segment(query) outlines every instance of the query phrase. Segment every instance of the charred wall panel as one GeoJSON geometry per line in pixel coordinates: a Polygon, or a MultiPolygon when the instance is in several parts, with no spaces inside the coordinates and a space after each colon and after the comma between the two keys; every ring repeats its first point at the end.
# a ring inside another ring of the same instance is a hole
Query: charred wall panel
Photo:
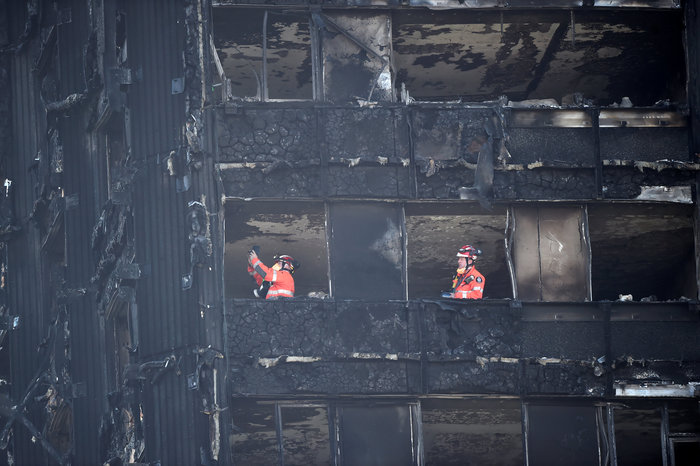
{"type": "MultiPolygon", "coordinates": [[[[173,176],[169,175],[165,160],[171,151],[175,151],[175,157],[185,158],[184,128],[186,115],[183,52],[185,48],[185,2],[126,2],[126,31],[129,42],[128,65],[139,78],[129,87],[128,100],[132,154],[140,163],[134,194],[136,262],[142,267],[143,274],[137,285],[139,342],[137,362],[161,364],[170,356],[175,359],[163,370],[164,374],[144,387],[145,458],[149,461],[160,461],[164,464],[186,463],[191,464],[199,462],[200,454],[197,438],[198,418],[194,413],[195,392],[188,390],[187,374],[194,369],[194,355],[192,349],[198,343],[201,321],[196,288],[186,289],[182,278],[192,270],[189,235],[190,225],[186,222],[188,201],[201,200],[188,188],[184,178],[189,167],[173,176]],[[174,363],[177,359],[180,369],[175,371],[174,363]]],[[[198,280],[197,273],[193,271],[192,280],[198,280]]]]}
{"type": "Polygon", "coordinates": [[[320,202],[230,202],[226,203],[225,296],[229,298],[252,298],[256,282],[247,272],[247,253],[254,246],[259,246],[259,256],[262,262],[270,268],[273,264],[274,256],[284,254],[291,255],[300,265],[294,270],[295,296],[304,296],[311,292],[329,294],[328,253],[327,248],[325,206],[320,202]]]}
{"type": "Polygon", "coordinates": [[[549,168],[539,168],[496,172],[494,180],[494,195],[495,199],[530,200],[554,199],[563,200],[579,200],[594,199],[596,195],[596,181],[593,169],[549,168]]]}
{"type": "Polygon", "coordinates": [[[647,161],[670,160],[685,161],[689,160],[688,135],[688,128],[683,127],[679,128],[600,128],[600,144],[601,158],[608,159],[647,161]]]}
{"type": "Polygon", "coordinates": [[[588,406],[577,407],[573,406],[558,406],[534,404],[527,404],[525,408],[528,414],[527,441],[527,464],[558,464],[565,458],[566,464],[583,466],[597,463],[599,457],[598,432],[595,408],[588,406]]]}
{"type": "Polygon", "coordinates": [[[320,160],[317,144],[317,112],[311,107],[298,107],[273,109],[239,108],[232,107],[222,112],[217,112],[216,138],[217,142],[216,153],[218,162],[253,162],[282,163],[282,166],[298,168],[320,165],[320,160]]]}
{"type": "Polygon", "coordinates": [[[438,169],[442,166],[446,166],[446,162],[461,159],[467,162],[476,163],[479,151],[487,140],[490,132],[493,137],[497,137],[500,132],[495,121],[496,114],[491,108],[456,108],[422,108],[411,109],[410,118],[416,163],[423,171],[427,170],[431,160],[438,165],[438,169]]]}
{"type": "Polygon", "coordinates": [[[519,206],[513,210],[515,219],[514,253],[513,257],[519,298],[528,301],[583,301],[588,299],[590,286],[588,275],[589,260],[583,226],[585,212],[582,208],[575,206],[570,207],[538,206],[531,207],[519,206]]]}
{"type": "MultiPolygon", "coordinates": [[[[45,283],[41,258],[41,232],[28,221],[17,221],[15,225],[23,229],[7,243],[7,280],[5,287],[10,314],[21,316],[22,326],[7,335],[6,345],[11,359],[9,396],[17,404],[29,393],[31,380],[48,367],[49,348],[41,348],[41,341],[49,335],[48,299],[36,289],[45,283]]],[[[38,151],[42,148],[41,140],[47,124],[38,116],[43,114],[37,82],[26,77],[32,76],[32,69],[39,47],[38,41],[30,41],[13,55],[8,55],[10,62],[7,70],[12,99],[7,123],[11,131],[11,146],[0,163],[4,176],[13,181],[9,191],[11,209],[17,220],[29,218],[37,195],[34,189],[34,182],[27,175],[38,151]]],[[[11,446],[15,460],[19,463],[40,464],[47,461],[47,454],[32,441],[32,434],[23,426],[15,424],[11,446]]],[[[27,19],[27,8],[13,2],[4,2],[1,8],[7,8],[10,27],[10,41],[14,44],[21,43],[21,33],[27,19]]],[[[44,407],[31,403],[26,412],[29,421],[40,428],[43,417],[44,407]]]]}
{"type": "Polygon", "coordinates": [[[185,119],[185,95],[182,91],[185,70],[181,52],[184,48],[184,27],[182,23],[178,24],[177,15],[182,16],[184,9],[184,1],[170,2],[162,0],[145,4],[126,2],[126,33],[130,44],[135,43],[139,45],[129,47],[127,63],[135,78],[129,89],[127,99],[128,103],[133,157],[139,160],[145,159],[163,161],[170,151],[176,149],[183,143],[182,136],[185,119]]]}
{"type": "Polygon", "coordinates": [[[367,196],[373,198],[408,198],[411,192],[410,173],[409,169],[400,166],[384,167],[369,167],[363,166],[350,168],[338,166],[330,166],[328,170],[328,195],[332,197],[352,197],[367,196]]]}
{"type": "Polygon", "coordinates": [[[233,371],[232,388],[234,393],[392,393],[404,393],[407,387],[405,362],[395,362],[398,355],[406,352],[406,312],[403,304],[377,304],[356,302],[352,303],[316,300],[304,301],[296,299],[273,302],[245,300],[229,301],[227,305],[228,338],[227,348],[230,367],[233,371]]]}
{"type": "Polygon", "coordinates": [[[687,170],[664,170],[663,164],[658,169],[652,168],[624,166],[614,167],[604,167],[603,172],[603,189],[604,197],[608,199],[634,199],[639,198],[642,193],[642,187],[657,186],[664,187],[685,186],[685,187],[693,185],[695,181],[695,172],[687,170]]]}
{"type": "Polygon", "coordinates": [[[326,153],[329,163],[338,162],[348,163],[371,162],[389,163],[394,164],[399,163],[401,158],[407,158],[408,154],[398,153],[395,146],[398,138],[405,137],[405,133],[398,131],[397,120],[401,118],[401,114],[398,109],[386,108],[356,109],[348,108],[346,109],[328,109],[320,111],[319,116],[321,124],[322,151],[326,153]]]}
{"type": "Polygon", "coordinates": [[[561,128],[511,127],[507,129],[508,139],[507,147],[511,157],[510,162],[517,163],[547,162],[575,166],[593,166],[595,158],[593,130],[589,128],[561,128]]]}
{"type": "MultiPolygon", "coordinates": [[[[65,194],[75,200],[75,206],[66,210],[65,216],[66,234],[66,294],[70,296],[67,307],[70,316],[71,344],[71,382],[84,388],[85,396],[78,396],[73,402],[74,436],[75,457],[78,462],[95,463],[103,460],[99,435],[101,417],[105,410],[104,350],[101,318],[96,311],[94,303],[85,292],[89,287],[95,266],[92,253],[87,247],[90,243],[92,228],[97,218],[96,192],[105,192],[108,187],[97,185],[98,181],[93,175],[94,158],[90,155],[87,135],[88,115],[79,108],[59,116],[57,127],[59,138],[63,145],[65,194]]],[[[59,94],[62,99],[72,94],[89,92],[94,83],[87,82],[96,74],[96,37],[90,38],[90,24],[87,6],[84,2],[73,1],[61,14],[70,16],[70,21],[57,26],[58,61],[60,81],[59,94]]]]}

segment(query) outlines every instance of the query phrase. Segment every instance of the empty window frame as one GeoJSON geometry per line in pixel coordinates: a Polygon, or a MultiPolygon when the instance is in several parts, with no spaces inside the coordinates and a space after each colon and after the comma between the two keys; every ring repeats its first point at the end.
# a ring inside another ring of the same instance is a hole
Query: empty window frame
{"type": "Polygon", "coordinates": [[[517,298],[524,301],[565,302],[569,301],[582,302],[590,299],[589,271],[590,267],[590,254],[586,229],[587,216],[585,207],[580,205],[554,205],[542,203],[531,205],[515,205],[510,209],[509,232],[508,242],[512,244],[512,255],[514,275],[517,286],[517,298]]]}
{"type": "Polygon", "coordinates": [[[526,464],[567,465],[573,466],[578,465],[584,466],[600,464],[599,458],[603,450],[601,442],[603,438],[599,433],[604,426],[596,415],[596,407],[588,405],[565,405],[524,403],[523,408],[525,410],[526,464]]]}
{"type": "Polygon", "coordinates": [[[234,399],[232,405],[232,416],[235,427],[231,443],[235,464],[258,465],[323,465],[334,464],[371,466],[376,465],[420,465],[418,443],[419,408],[417,403],[375,402],[346,403],[303,401],[255,401],[234,399]]]}
{"type": "Polygon", "coordinates": [[[313,99],[313,90],[310,21],[308,12],[288,10],[268,10],[219,7],[214,9],[213,17],[214,43],[225,76],[230,82],[230,91],[233,97],[266,100],[272,99],[293,100],[301,99],[308,100],[313,99]]]}
{"type": "Polygon", "coordinates": [[[397,89],[404,85],[411,97],[420,100],[438,100],[461,99],[471,101],[492,100],[504,95],[515,101],[530,99],[553,99],[562,105],[571,104],[571,96],[576,92],[602,106],[618,103],[626,96],[637,106],[651,106],[660,100],[685,102],[685,63],[683,41],[683,11],[679,8],[675,10],[650,9],[646,11],[620,10],[582,12],[531,10],[483,11],[467,10],[431,11],[403,10],[394,12],[392,30],[397,89]]]}
{"type": "Polygon", "coordinates": [[[477,269],[485,276],[484,298],[512,298],[512,288],[505,250],[506,212],[505,208],[496,206],[488,212],[473,204],[457,203],[451,204],[419,203],[406,205],[405,212],[407,237],[408,277],[408,298],[432,298],[439,297],[441,291],[449,290],[457,267],[457,250],[466,243],[482,250],[483,254],[477,263],[477,269]]]}
{"type": "Polygon", "coordinates": [[[654,301],[671,300],[683,297],[693,298],[697,295],[694,246],[693,209],[691,205],[677,204],[617,204],[588,206],[588,213],[592,258],[592,283],[594,300],[616,300],[622,295],[632,295],[633,300],[638,301],[644,298],[654,301]]]}
{"type": "Polygon", "coordinates": [[[272,266],[274,255],[287,254],[295,258],[301,265],[294,273],[295,285],[295,296],[305,296],[311,292],[329,293],[325,205],[320,202],[307,202],[227,201],[225,205],[226,216],[225,223],[226,234],[225,251],[225,295],[229,298],[254,298],[253,289],[257,287],[253,279],[247,272],[247,252],[254,246],[260,246],[260,258],[265,265],[272,266]]]}
{"type": "Polygon", "coordinates": [[[523,464],[522,416],[520,399],[474,399],[466,400],[429,399],[421,401],[422,428],[425,462],[426,466],[466,465],[480,465],[519,466],[523,464]]]}
{"type": "Polygon", "coordinates": [[[345,299],[405,299],[403,228],[403,212],[400,204],[384,203],[338,203],[330,204],[330,213],[329,224],[331,228],[331,279],[334,297],[345,299]]]}

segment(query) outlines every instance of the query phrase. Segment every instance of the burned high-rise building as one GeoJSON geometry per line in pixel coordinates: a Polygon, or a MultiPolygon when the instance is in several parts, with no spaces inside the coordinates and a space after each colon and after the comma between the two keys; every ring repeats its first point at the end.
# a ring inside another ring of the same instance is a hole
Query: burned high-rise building
{"type": "Polygon", "coordinates": [[[0,0],[0,414],[0,464],[16,465],[695,465],[700,457],[700,223],[698,208],[700,136],[700,12],[694,0],[330,0],[80,0],[0,0]],[[246,257],[254,245],[267,266],[276,254],[289,254],[297,261],[294,298],[256,299],[246,257]],[[483,300],[442,297],[451,286],[459,247],[469,244],[482,251],[477,266],[486,279],[483,300]]]}

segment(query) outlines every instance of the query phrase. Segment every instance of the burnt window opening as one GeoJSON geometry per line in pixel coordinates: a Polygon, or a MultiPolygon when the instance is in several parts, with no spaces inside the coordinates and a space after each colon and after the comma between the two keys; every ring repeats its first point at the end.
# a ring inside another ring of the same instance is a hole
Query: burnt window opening
{"type": "Polygon", "coordinates": [[[476,267],[485,277],[484,298],[512,298],[512,286],[508,266],[504,240],[506,228],[506,209],[498,206],[488,212],[475,205],[462,203],[448,204],[408,204],[405,209],[407,238],[407,250],[408,264],[407,269],[409,298],[434,298],[440,296],[440,292],[449,290],[457,267],[457,250],[467,243],[482,250],[482,255],[477,262],[476,267]]]}
{"type": "Polygon", "coordinates": [[[582,11],[550,10],[531,11],[511,9],[501,11],[473,10],[428,11],[416,10],[394,11],[392,22],[395,80],[398,93],[404,87],[412,99],[434,101],[459,99],[478,102],[496,99],[504,95],[515,102],[530,99],[554,99],[560,105],[579,105],[585,100],[601,106],[620,105],[626,96],[634,106],[651,106],[660,101],[684,103],[686,99],[685,55],[683,41],[684,30],[682,8],[674,10],[639,11],[618,9],[582,11]],[[576,103],[576,94],[581,96],[576,103]]]}
{"type": "Polygon", "coordinates": [[[260,465],[276,464],[295,465],[318,465],[335,464],[358,465],[419,465],[419,407],[418,403],[384,402],[380,401],[364,402],[284,401],[250,400],[234,399],[232,405],[232,417],[236,428],[231,438],[232,449],[235,457],[241,464],[260,465]]]}
{"type": "Polygon", "coordinates": [[[230,298],[254,298],[253,291],[257,284],[247,272],[247,252],[254,246],[260,246],[260,258],[267,267],[273,266],[273,256],[280,254],[289,254],[301,264],[294,274],[295,286],[295,297],[305,296],[312,292],[329,295],[325,205],[321,202],[227,201],[225,205],[226,213],[225,274],[226,296],[230,298]]]}
{"type": "Polygon", "coordinates": [[[591,300],[589,280],[590,254],[588,247],[586,207],[581,205],[553,205],[542,203],[531,203],[527,205],[514,205],[509,210],[508,241],[512,246],[511,254],[518,299],[523,301],[566,302],[582,302],[591,300]]]}
{"type": "Polygon", "coordinates": [[[675,204],[615,204],[611,205],[592,205],[588,207],[589,226],[592,258],[592,284],[594,300],[617,300],[622,295],[631,295],[633,300],[661,301],[695,297],[697,293],[694,248],[693,205],[675,204]]]}
{"type": "Polygon", "coordinates": [[[362,299],[405,299],[403,238],[404,224],[401,204],[381,203],[335,203],[330,205],[331,245],[331,271],[332,295],[337,298],[362,299]]]}
{"type": "Polygon", "coordinates": [[[700,449],[700,413],[696,400],[665,400],[662,404],[655,400],[636,400],[632,403],[627,399],[624,405],[614,405],[614,426],[617,463],[621,465],[632,464],[642,466],[665,464],[680,466],[696,465],[700,449]]]}
{"type": "Polygon", "coordinates": [[[496,464],[503,466],[523,464],[523,450],[521,402],[516,399],[478,399],[466,400],[429,399],[421,401],[423,443],[426,466],[462,465],[467,464],[481,465],[496,464]]]}
{"type": "MultiPolygon", "coordinates": [[[[543,402],[528,402],[523,404],[524,416],[524,428],[526,443],[526,464],[561,464],[574,465],[609,464],[601,462],[601,458],[612,458],[614,441],[606,430],[605,407],[586,404],[577,405],[574,401],[564,404],[543,402]]],[[[613,458],[611,464],[637,464],[635,463],[616,463],[613,458]]]]}
{"type": "Polygon", "coordinates": [[[312,64],[310,18],[308,12],[287,10],[272,10],[229,8],[215,8],[213,16],[214,44],[228,91],[232,95],[226,96],[254,100],[311,100],[313,96],[312,64]]]}

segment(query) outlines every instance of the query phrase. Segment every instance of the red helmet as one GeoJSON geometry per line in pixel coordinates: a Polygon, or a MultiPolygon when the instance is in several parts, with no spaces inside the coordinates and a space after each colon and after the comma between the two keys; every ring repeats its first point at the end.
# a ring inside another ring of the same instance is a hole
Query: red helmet
{"type": "Polygon", "coordinates": [[[482,253],[482,251],[470,245],[465,245],[460,247],[456,256],[461,257],[469,258],[475,261],[482,253]]]}
{"type": "Polygon", "coordinates": [[[293,257],[288,255],[282,254],[283,255],[278,255],[274,257],[275,262],[279,262],[282,263],[284,269],[284,265],[288,265],[287,266],[291,273],[292,272],[294,271],[295,267],[298,267],[298,263],[295,261],[293,257]]]}

